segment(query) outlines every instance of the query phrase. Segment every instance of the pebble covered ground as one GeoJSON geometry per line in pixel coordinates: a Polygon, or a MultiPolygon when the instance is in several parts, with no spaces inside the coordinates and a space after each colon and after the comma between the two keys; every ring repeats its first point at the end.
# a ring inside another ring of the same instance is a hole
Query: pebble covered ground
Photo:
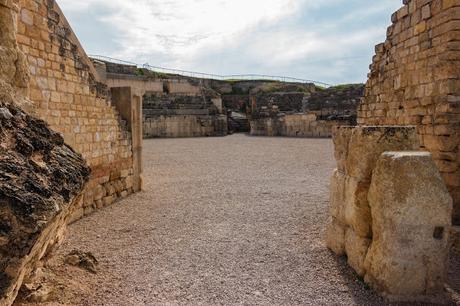
{"type": "MultiPolygon", "coordinates": [[[[62,256],[74,249],[92,252],[99,261],[99,272],[94,275],[63,266],[61,273],[70,274],[86,287],[85,294],[66,292],[74,304],[83,305],[340,305],[385,305],[384,301],[362,283],[346,264],[345,259],[334,256],[325,246],[323,237],[328,214],[329,178],[335,166],[332,141],[328,139],[263,138],[238,134],[223,138],[160,139],[144,141],[144,191],[104,209],[70,226],[68,239],[58,253],[62,256]]],[[[455,263],[456,274],[460,275],[460,270],[455,263]]]]}

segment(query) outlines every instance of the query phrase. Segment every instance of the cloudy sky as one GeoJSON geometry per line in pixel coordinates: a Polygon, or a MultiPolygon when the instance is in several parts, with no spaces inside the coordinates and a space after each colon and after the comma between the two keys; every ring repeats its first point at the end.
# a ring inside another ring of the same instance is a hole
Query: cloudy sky
{"type": "Polygon", "coordinates": [[[390,15],[402,5],[400,0],[228,0],[57,0],[88,54],[104,55],[143,64],[225,75],[234,74],[260,74],[288,76],[325,82],[331,84],[364,82],[374,51],[374,45],[384,40],[387,27],[390,23],[390,15]]]}

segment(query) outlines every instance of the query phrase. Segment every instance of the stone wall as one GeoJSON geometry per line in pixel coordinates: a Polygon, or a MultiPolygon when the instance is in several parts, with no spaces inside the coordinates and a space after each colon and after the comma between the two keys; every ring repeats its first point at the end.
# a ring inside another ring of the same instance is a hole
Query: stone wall
{"type": "Polygon", "coordinates": [[[331,137],[332,133],[332,128],[337,125],[346,125],[350,123],[346,121],[337,121],[317,120],[317,116],[314,114],[291,114],[287,115],[275,117],[270,117],[250,120],[250,134],[254,136],[275,136],[298,137],[323,138],[331,137]]]}
{"type": "Polygon", "coordinates": [[[377,46],[365,92],[365,96],[359,109],[358,123],[370,125],[417,125],[422,148],[430,151],[454,200],[454,222],[460,225],[460,24],[460,0],[404,0],[404,6],[392,15],[392,25],[388,28],[386,41],[377,46]]]}
{"type": "Polygon", "coordinates": [[[92,169],[90,181],[84,194],[83,206],[78,209],[75,219],[99,207],[110,204],[117,198],[125,196],[140,188],[134,185],[133,157],[132,136],[117,110],[110,102],[107,86],[98,80],[98,75],[59,8],[53,0],[19,0],[19,16],[17,24],[17,43],[26,56],[30,74],[30,90],[28,97],[33,104],[29,109],[64,136],[65,142],[82,155],[92,169]]]}
{"type": "Polygon", "coordinates": [[[144,138],[167,138],[190,137],[226,136],[227,132],[227,117],[223,115],[215,116],[185,115],[162,115],[153,117],[144,119],[144,138]]]}
{"type": "Polygon", "coordinates": [[[348,118],[356,123],[357,111],[360,101],[364,94],[364,84],[350,84],[346,85],[341,85],[317,90],[304,100],[303,111],[313,113],[322,119],[341,119],[348,118]]]}
{"type": "Polygon", "coordinates": [[[222,115],[222,103],[221,98],[212,94],[208,94],[203,89],[200,96],[193,93],[186,94],[170,93],[146,93],[143,98],[143,131],[145,138],[174,137],[190,137],[227,136],[227,116],[222,115]]]}
{"type": "Polygon", "coordinates": [[[398,301],[442,301],[446,278],[452,210],[452,200],[433,161],[430,153],[418,151],[419,143],[415,127],[385,126],[362,126],[357,128],[349,127],[334,128],[335,155],[337,162],[337,167],[331,180],[330,219],[327,232],[327,246],[338,255],[346,255],[350,266],[371,286],[379,293],[391,300],[398,301]]]}

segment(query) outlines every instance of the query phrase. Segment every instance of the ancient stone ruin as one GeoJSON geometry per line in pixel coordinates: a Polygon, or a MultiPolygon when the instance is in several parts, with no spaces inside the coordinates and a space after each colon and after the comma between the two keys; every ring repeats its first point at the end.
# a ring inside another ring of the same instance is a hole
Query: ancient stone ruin
{"type": "Polygon", "coordinates": [[[157,74],[147,69],[141,69],[134,65],[117,64],[106,61],[91,59],[109,88],[129,86],[135,89],[142,98],[143,126],[143,138],[182,137],[227,136],[227,117],[223,112],[221,96],[210,88],[203,85],[200,79],[186,78],[176,75],[157,74]]]}
{"type": "Polygon", "coordinates": [[[451,224],[452,200],[429,153],[418,151],[419,145],[415,127],[387,126],[363,126],[359,127],[339,127],[334,129],[335,156],[337,161],[337,167],[331,181],[331,218],[327,233],[327,246],[338,255],[346,255],[350,266],[369,284],[377,291],[390,299],[400,301],[424,301],[438,298],[443,292],[447,268],[447,259],[449,251],[449,233],[451,224]]]}
{"type": "Polygon", "coordinates": [[[303,92],[280,92],[260,94],[255,94],[251,99],[252,103],[251,120],[251,135],[260,136],[277,136],[300,137],[331,137],[332,133],[332,127],[338,125],[356,125],[357,107],[363,93],[364,86],[360,84],[355,85],[343,85],[324,89],[312,85],[303,92]]]}
{"type": "Polygon", "coordinates": [[[141,149],[140,106],[136,104],[132,96],[109,95],[107,85],[101,82],[99,76],[83,50],[55,1],[31,1],[1,0],[0,5],[0,116],[1,160],[0,217],[0,305],[8,305],[13,302],[21,285],[40,264],[43,259],[62,241],[67,224],[96,209],[109,204],[141,188],[141,149]]]}
{"type": "Polygon", "coordinates": [[[324,89],[310,83],[287,83],[260,80],[246,81],[226,81],[194,78],[177,75],[160,73],[134,65],[122,64],[95,58],[92,61],[100,75],[109,88],[129,86],[138,90],[143,98],[143,138],[223,136],[235,132],[250,132],[251,135],[264,136],[330,137],[333,125],[356,124],[357,106],[363,94],[364,85],[360,84],[343,85],[324,89]]]}
{"type": "Polygon", "coordinates": [[[24,53],[30,78],[29,84],[30,90],[25,96],[31,103],[27,110],[46,122],[54,130],[62,134],[65,142],[84,157],[92,171],[91,177],[84,193],[83,205],[75,212],[74,220],[97,209],[112,203],[117,199],[139,190],[141,186],[141,160],[140,153],[141,143],[137,136],[141,131],[136,122],[140,121],[140,106],[136,104],[135,96],[118,102],[115,95],[111,95],[107,86],[90,61],[57,4],[53,0],[31,1],[13,1],[18,8],[18,18],[15,30],[16,40],[19,48],[24,53]],[[132,109],[138,118],[132,118],[132,109]]]}
{"type": "Polygon", "coordinates": [[[358,110],[358,123],[369,125],[416,125],[422,148],[430,151],[454,200],[454,208],[453,219],[455,224],[460,224],[460,116],[460,73],[459,40],[460,27],[458,20],[460,13],[460,4],[457,0],[429,1],[404,1],[404,6],[392,16],[392,25],[388,28],[386,41],[376,46],[376,51],[366,87],[365,96],[358,110]]]}
{"type": "Polygon", "coordinates": [[[460,176],[459,160],[460,142],[459,82],[460,78],[458,50],[460,1],[422,1],[403,1],[404,6],[392,16],[392,24],[388,29],[386,42],[377,46],[364,96],[358,112],[359,128],[341,127],[334,130],[334,142],[338,168],[334,173],[331,184],[331,218],[327,235],[327,246],[337,254],[347,255],[349,265],[377,291],[390,299],[400,301],[440,301],[439,297],[443,295],[446,278],[449,250],[458,251],[458,229],[451,229],[451,223],[458,224],[460,176]]]}
{"type": "MultiPolygon", "coordinates": [[[[21,286],[63,240],[67,224],[142,189],[142,138],[166,137],[226,136],[229,132],[241,131],[260,136],[333,137],[337,167],[332,176],[330,218],[327,231],[327,246],[338,255],[346,255],[348,263],[365,282],[385,297],[397,301],[440,301],[444,292],[449,252],[460,252],[460,229],[451,225],[460,225],[460,56],[460,4],[459,0],[403,0],[404,6],[394,14],[384,43],[377,46],[363,98],[357,111],[357,105],[363,95],[363,86],[359,84],[322,88],[311,84],[264,81],[221,81],[162,74],[130,65],[121,65],[88,57],[55,0],[0,0],[0,305],[12,305],[21,286]]],[[[70,262],[79,263],[78,251],[70,262]]]]}

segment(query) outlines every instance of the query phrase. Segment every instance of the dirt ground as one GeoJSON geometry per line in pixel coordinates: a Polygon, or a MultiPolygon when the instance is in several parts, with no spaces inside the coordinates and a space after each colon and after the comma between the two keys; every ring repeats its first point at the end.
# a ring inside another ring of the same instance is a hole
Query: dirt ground
{"type": "MultiPolygon", "coordinates": [[[[54,275],[52,298],[48,305],[299,305],[386,305],[383,301],[357,277],[342,258],[338,258],[325,248],[323,238],[328,212],[329,178],[335,166],[331,139],[260,138],[241,135],[234,135],[224,138],[161,139],[144,141],[144,173],[145,191],[130,197],[98,212],[70,226],[67,240],[56,256],[49,264],[49,269],[54,275]],[[99,261],[98,273],[94,274],[62,263],[64,256],[75,249],[92,252],[99,261]]],[[[460,289],[460,259],[453,257],[451,273],[454,288],[460,289]]],[[[455,304],[456,297],[448,303],[455,304]]]]}

